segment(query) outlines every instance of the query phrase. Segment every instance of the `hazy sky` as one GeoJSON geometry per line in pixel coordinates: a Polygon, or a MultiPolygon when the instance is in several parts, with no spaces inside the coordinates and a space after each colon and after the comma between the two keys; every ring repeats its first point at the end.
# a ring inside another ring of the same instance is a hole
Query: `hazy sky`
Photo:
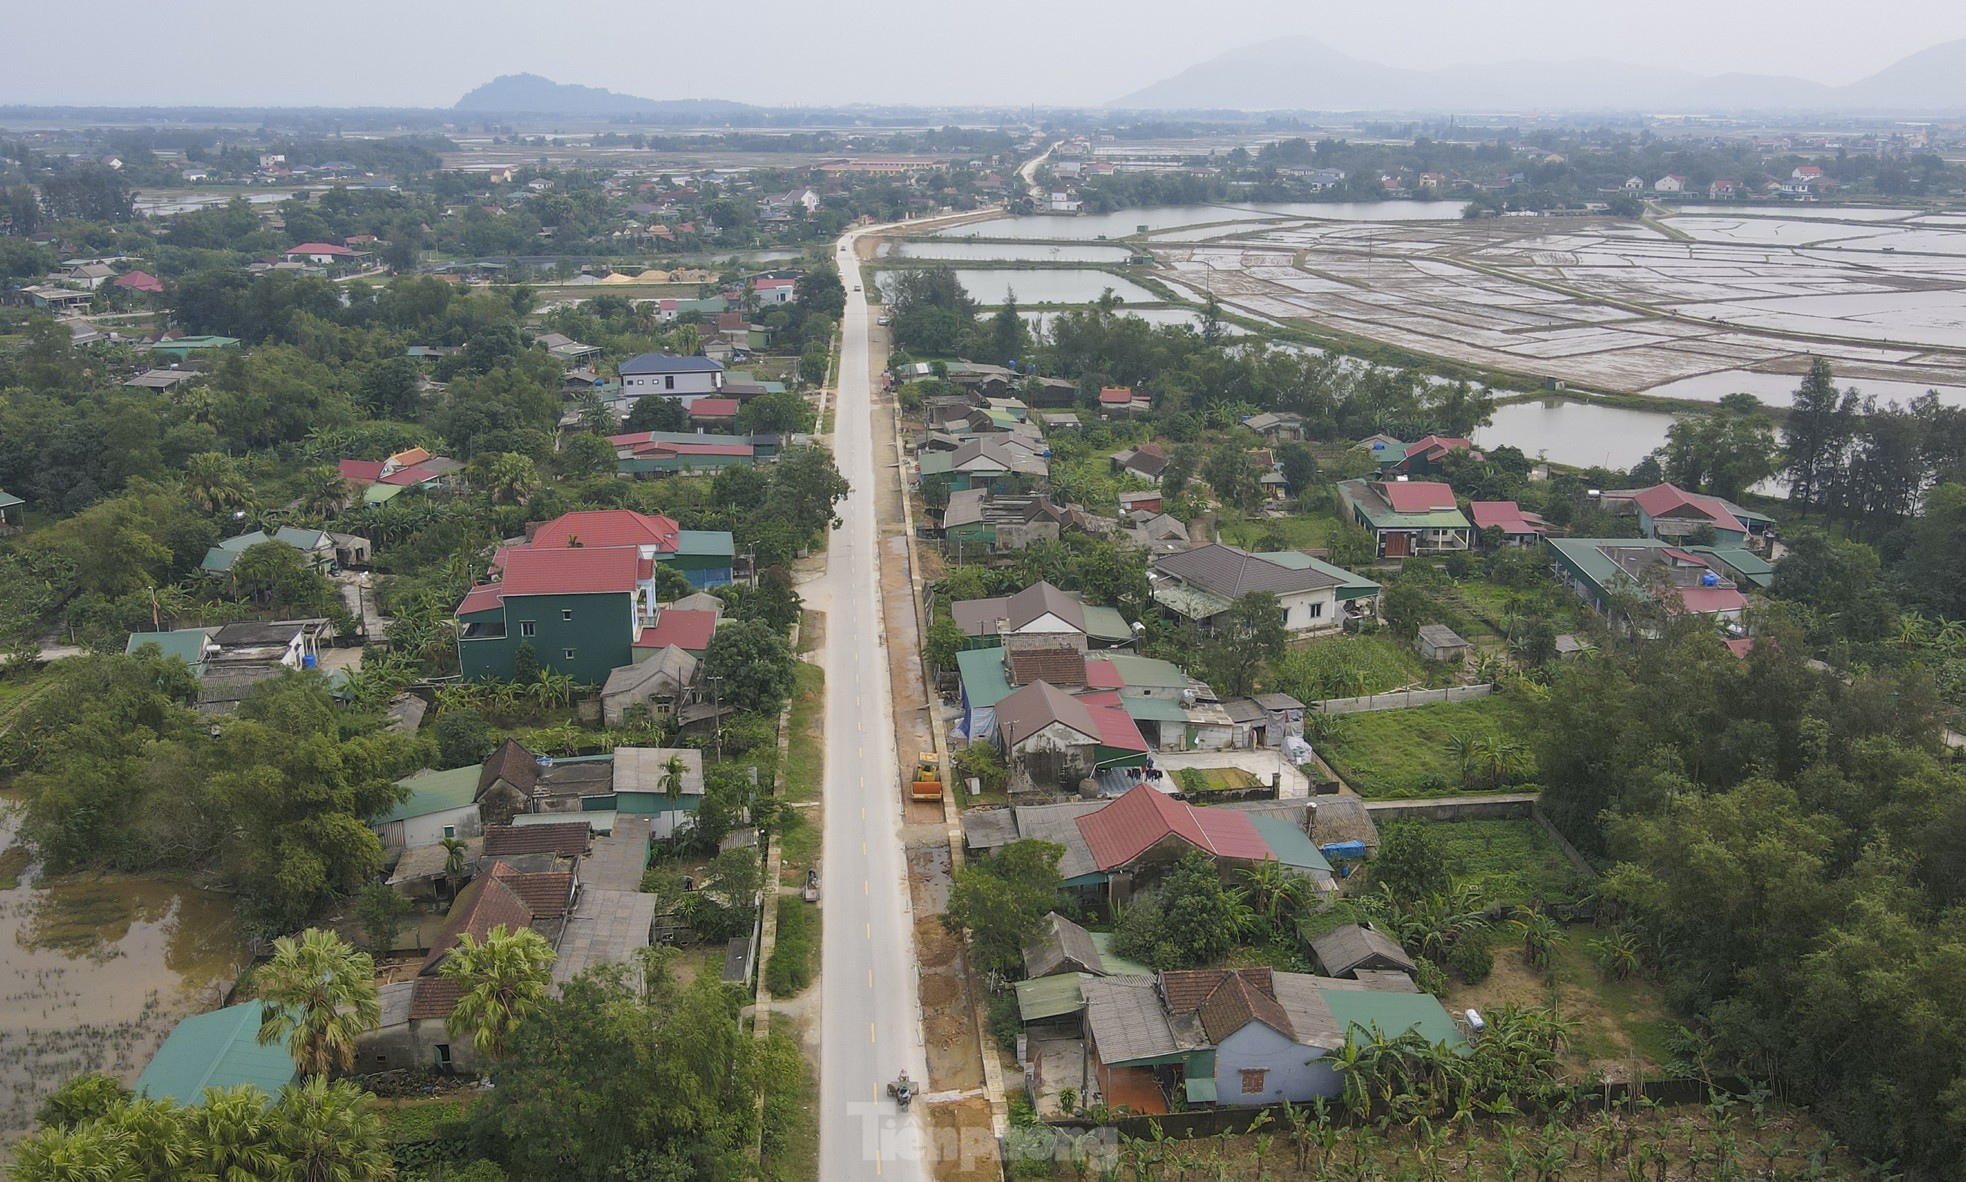
{"type": "Polygon", "coordinates": [[[771,104],[877,102],[1095,105],[1233,47],[1285,34],[1311,35],[1355,56],[1411,67],[1596,56],[1710,72],[1784,73],[1831,83],[1850,82],[1923,47],[1966,36],[1966,5],[1954,0],[1655,0],[1642,5],[1596,0],[1384,0],[1380,3],[1256,0],[749,0],[741,5],[661,0],[281,0],[175,0],[0,0],[0,22],[13,46],[0,77],[0,103],[450,106],[464,91],[501,73],[528,72],[654,98],[715,97],[771,104]]]}

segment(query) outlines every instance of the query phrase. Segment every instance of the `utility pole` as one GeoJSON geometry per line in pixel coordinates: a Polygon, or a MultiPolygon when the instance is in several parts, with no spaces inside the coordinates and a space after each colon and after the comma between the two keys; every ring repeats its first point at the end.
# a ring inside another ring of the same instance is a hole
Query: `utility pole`
{"type": "Polygon", "coordinates": [[[721,717],[720,688],[724,677],[720,675],[713,675],[705,678],[711,685],[713,700],[713,745],[717,761],[721,764],[721,717]]]}

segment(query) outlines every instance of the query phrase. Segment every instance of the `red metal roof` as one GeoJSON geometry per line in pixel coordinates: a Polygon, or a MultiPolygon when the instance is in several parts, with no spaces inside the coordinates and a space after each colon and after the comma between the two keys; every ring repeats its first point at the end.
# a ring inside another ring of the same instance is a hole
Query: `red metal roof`
{"type": "Polygon", "coordinates": [[[1653,519],[1685,516],[1685,510],[1691,510],[1693,514],[1710,520],[1715,527],[1745,534],[1748,528],[1715,498],[1685,491],[1670,483],[1663,483],[1641,491],[1632,498],[1633,503],[1653,519]]]}
{"type": "Polygon", "coordinates": [[[344,459],[338,462],[339,473],[345,480],[366,485],[377,482],[385,466],[383,461],[367,461],[344,459]]]}
{"type": "Polygon", "coordinates": [[[584,548],[635,546],[653,546],[660,550],[673,552],[679,545],[679,524],[675,519],[661,515],[648,515],[630,510],[594,510],[569,513],[538,526],[531,536],[530,546],[542,548],[563,548],[575,545],[584,548]]]}
{"type": "Polygon", "coordinates": [[[1124,682],[1114,662],[1088,658],[1085,662],[1085,684],[1092,690],[1117,690],[1123,688],[1124,682]]]}
{"type": "Polygon", "coordinates": [[[162,282],[155,276],[140,270],[127,273],[112,281],[113,286],[150,293],[161,293],[164,289],[162,282]]]}
{"type": "Polygon", "coordinates": [[[476,586],[470,590],[456,609],[456,614],[460,616],[496,609],[502,605],[502,587],[495,583],[476,586]]]}
{"type": "Polygon", "coordinates": [[[1746,599],[1738,589],[1718,587],[1687,587],[1677,589],[1681,605],[1686,611],[1695,614],[1707,614],[1743,610],[1746,606],[1746,599]]]}
{"type": "Polygon", "coordinates": [[[392,486],[409,487],[436,479],[443,475],[443,470],[426,462],[399,468],[395,471],[378,477],[376,482],[392,486]]]}
{"type": "Polygon", "coordinates": [[[504,595],[528,595],[630,593],[635,589],[640,562],[639,552],[631,547],[556,548],[535,546],[503,550],[500,555],[502,571],[500,587],[504,595]]]}
{"type": "Polygon", "coordinates": [[[655,625],[643,628],[634,646],[638,648],[660,648],[673,645],[686,651],[701,652],[706,649],[714,633],[718,617],[715,611],[697,611],[669,608],[660,610],[655,625]]]}
{"type": "Polygon", "coordinates": [[[1389,481],[1379,485],[1392,510],[1403,513],[1422,513],[1456,508],[1455,495],[1449,486],[1439,482],[1409,482],[1389,481]]]}
{"type": "Polygon", "coordinates": [[[1543,533],[1547,531],[1547,523],[1538,515],[1523,511],[1515,501],[1470,501],[1469,514],[1477,529],[1498,528],[1510,534],[1543,533]]]}
{"type": "Polygon", "coordinates": [[[351,256],[360,253],[339,245],[316,242],[311,242],[298,245],[285,252],[285,254],[351,256]]]}
{"type": "Polygon", "coordinates": [[[739,400],[732,398],[699,398],[690,407],[690,417],[707,419],[732,418],[736,416],[740,407],[739,400]]]}
{"type": "Polygon", "coordinates": [[[1132,389],[1127,387],[1108,387],[1102,389],[1099,394],[1100,403],[1109,405],[1126,404],[1132,402],[1134,395],[1132,389]]]}

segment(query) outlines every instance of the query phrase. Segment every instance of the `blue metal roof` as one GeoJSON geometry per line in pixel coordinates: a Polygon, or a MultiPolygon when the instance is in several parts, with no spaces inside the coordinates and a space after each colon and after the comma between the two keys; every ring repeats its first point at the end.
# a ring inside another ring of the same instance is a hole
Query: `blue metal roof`
{"type": "Polygon", "coordinates": [[[649,352],[623,362],[616,368],[619,374],[665,374],[722,372],[725,368],[722,364],[710,358],[699,356],[681,356],[672,354],[649,352]]]}

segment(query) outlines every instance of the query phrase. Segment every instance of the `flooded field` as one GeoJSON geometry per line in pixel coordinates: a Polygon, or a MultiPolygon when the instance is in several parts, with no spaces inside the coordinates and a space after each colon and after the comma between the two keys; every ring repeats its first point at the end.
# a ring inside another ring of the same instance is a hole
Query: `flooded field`
{"type": "Polygon", "coordinates": [[[1025,215],[964,224],[940,231],[938,237],[1083,241],[1111,239],[1207,224],[1286,218],[1305,218],[1332,221],[1375,221],[1394,222],[1460,218],[1462,205],[1449,202],[1391,201],[1387,202],[1306,202],[1248,205],[1236,203],[1157,207],[1091,215],[1025,215]]]}
{"type": "MultiPolygon", "coordinates": [[[[973,270],[957,268],[952,273],[973,298],[985,306],[1002,305],[1007,290],[1014,292],[1018,304],[1088,304],[1097,300],[1107,288],[1127,303],[1153,303],[1161,299],[1146,288],[1102,271],[1081,269],[973,270]]],[[[884,272],[881,279],[884,291],[891,290],[894,272],[884,272]]]]}
{"type": "MultiPolygon", "coordinates": [[[[1789,406],[1801,379],[1798,375],[1729,371],[1722,371],[1684,379],[1651,388],[1644,393],[1672,398],[1716,403],[1728,393],[1749,392],[1770,406],[1789,406]]],[[[1875,396],[1881,401],[1907,402],[1931,390],[1937,393],[1941,402],[1954,406],[1966,406],[1966,387],[1845,376],[1838,379],[1839,388],[1856,387],[1861,395],[1875,396]]]]}
{"type": "MultiPolygon", "coordinates": [[[[98,1069],[132,1082],[179,1018],[216,1007],[247,960],[235,923],[232,897],[177,883],[142,878],[41,884],[24,875],[20,883],[0,895],[0,1147],[29,1127],[39,1101],[75,1073],[98,1069]]],[[[0,847],[11,845],[16,822],[11,803],[0,803],[11,814],[0,820],[0,847]]],[[[20,858],[8,855],[10,874],[20,858]]]]}
{"type": "Polygon", "coordinates": [[[890,241],[885,257],[958,261],[998,261],[1048,263],[1125,263],[1132,252],[1121,246],[995,243],[940,240],[890,241]]]}

